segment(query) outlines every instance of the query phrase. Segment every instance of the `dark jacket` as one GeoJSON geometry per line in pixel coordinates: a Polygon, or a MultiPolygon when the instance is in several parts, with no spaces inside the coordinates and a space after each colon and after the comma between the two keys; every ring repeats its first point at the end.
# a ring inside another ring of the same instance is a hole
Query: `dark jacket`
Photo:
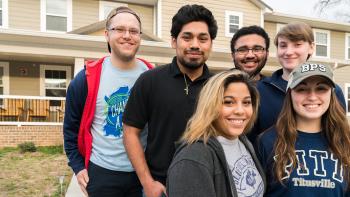
{"type": "MultiPolygon", "coordinates": [[[[84,69],[78,73],[70,83],[67,90],[64,123],[63,127],[64,143],[65,152],[69,160],[68,164],[73,170],[75,174],[87,167],[89,162],[92,148],[92,136],[90,131],[95,111],[97,95],[100,82],[100,76],[103,62],[105,57],[95,61],[88,61],[84,69]]],[[[145,60],[139,59],[146,64],[148,68],[152,68],[153,66],[145,60]]]]}
{"type": "MultiPolygon", "coordinates": [[[[282,109],[283,104],[286,93],[286,88],[288,82],[282,79],[283,70],[279,69],[273,73],[271,77],[267,77],[257,83],[257,88],[259,92],[260,96],[260,104],[258,113],[258,117],[255,123],[254,127],[248,135],[248,139],[249,138],[253,144],[257,136],[265,130],[269,128],[274,125],[277,121],[279,114],[282,109]]],[[[346,103],[345,105],[345,99],[342,91],[340,87],[336,84],[335,91],[336,95],[340,103],[345,110],[346,103]]]]}
{"type": "MultiPolygon", "coordinates": [[[[232,174],[229,168],[226,160],[224,151],[221,145],[215,137],[210,137],[206,145],[202,140],[200,140],[190,145],[183,143],[177,149],[173,160],[168,170],[167,187],[167,193],[169,197],[228,197],[234,197],[238,195],[233,180],[232,174]]],[[[264,191],[266,191],[266,184],[265,175],[251,144],[245,136],[241,136],[240,139],[250,153],[261,176],[265,186],[264,191]]]]}

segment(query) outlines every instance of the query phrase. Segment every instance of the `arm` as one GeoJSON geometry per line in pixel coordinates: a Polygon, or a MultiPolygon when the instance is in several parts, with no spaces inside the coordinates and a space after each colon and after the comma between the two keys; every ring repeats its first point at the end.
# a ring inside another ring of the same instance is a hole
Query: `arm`
{"type": "MultiPolygon", "coordinates": [[[[198,163],[194,161],[188,159],[184,159],[177,162],[170,166],[168,173],[167,184],[167,192],[170,197],[210,197],[218,195],[215,190],[214,181],[213,183],[214,178],[210,172],[205,166],[198,163]]],[[[219,191],[220,193],[225,191],[219,191]]],[[[224,174],[221,175],[224,176],[224,174]]]]}
{"type": "Polygon", "coordinates": [[[139,134],[140,136],[141,129],[135,128],[137,127],[130,126],[124,123],[123,128],[124,131],[123,142],[129,158],[133,166],[144,189],[145,195],[148,197],[159,197],[163,193],[165,193],[165,187],[159,182],[154,180],[151,174],[146,161],[144,151],[140,141],[139,134]]]}
{"type": "Polygon", "coordinates": [[[63,130],[64,138],[64,146],[66,154],[69,160],[68,164],[72,169],[76,175],[79,184],[83,192],[87,197],[87,193],[85,189],[89,179],[87,171],[85,168],[83,156],[79,153],[78,146],[78,135],[82,113],[85,104],[85,100],[87,92],[87,88],[84,71],[81,71],[71,82],[69,86],[67,91],[65,111],[63,130]]]}

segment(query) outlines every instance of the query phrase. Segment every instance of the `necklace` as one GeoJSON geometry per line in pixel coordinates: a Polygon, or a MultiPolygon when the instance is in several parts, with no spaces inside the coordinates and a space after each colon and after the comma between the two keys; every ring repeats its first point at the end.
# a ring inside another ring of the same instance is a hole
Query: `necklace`
{"type": "Polygon", "coordinates": [[[184,90],[186,95],[188,95],[189,90],[189,86],[187,82],[185,74],[183,74],[185,85],[185,86],[184,90]]]}

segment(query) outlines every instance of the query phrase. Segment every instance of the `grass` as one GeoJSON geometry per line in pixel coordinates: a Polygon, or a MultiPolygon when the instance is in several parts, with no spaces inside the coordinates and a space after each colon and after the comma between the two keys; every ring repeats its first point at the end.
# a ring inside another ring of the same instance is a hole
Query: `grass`
{"type": "Polygon", "coordinates": [[[0,149],[0,197],[34,196],[37,197],[59,197],[65,195],[61,195],[61,186],[59,182],[59,177],[64,176],[63,187],[63,194],[66,190],[72,175],[72,172],[67,165],[67,159],[63,152],[62,146],[55,146],[53,147],[37,147],[37,152],[32,152],[20,153],[18,148],[4,148],[0,149]]]}

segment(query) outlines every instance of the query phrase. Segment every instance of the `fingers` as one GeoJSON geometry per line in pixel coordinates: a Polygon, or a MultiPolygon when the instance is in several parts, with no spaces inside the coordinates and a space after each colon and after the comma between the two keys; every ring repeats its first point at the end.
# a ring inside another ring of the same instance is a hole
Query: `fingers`
{"type": "Polygon", "coordinates": [[[88,181],[89,183],[89,178],[88,173],[86,169],[85,169],[83,170],[82,170],[76,175],[78,183],[79,183],[79,185],[85,196],[88,196],[87,190],[86,189],[88,181]]]}

